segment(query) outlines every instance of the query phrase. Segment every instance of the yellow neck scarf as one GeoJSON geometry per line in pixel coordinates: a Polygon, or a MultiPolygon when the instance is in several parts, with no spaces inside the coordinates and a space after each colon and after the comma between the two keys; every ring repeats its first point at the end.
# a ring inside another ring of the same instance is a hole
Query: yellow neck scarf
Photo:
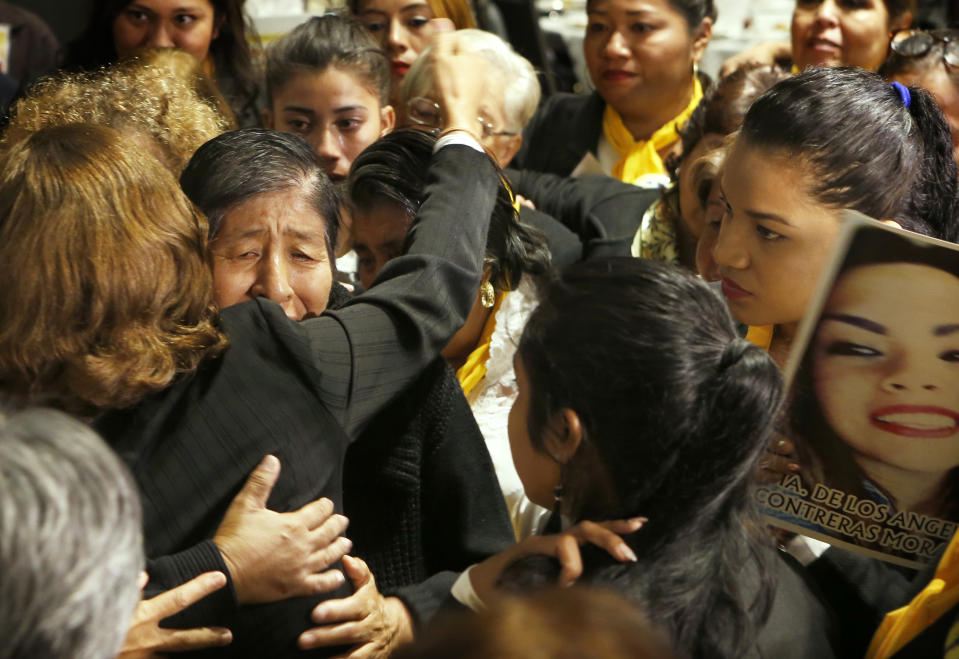
{"type": "Polygon", "coordinates": [[[749,326],[747,330],[746,339],[755,345],[763,349],[764,351],[769,352],[774,332],[774,325],[766,325],[762,326],[749,326]]]}
{"type": "Polygon", "coordinates": [[[893,655],[917,636],[923,630],[959,602],[959,533],[955,533],[937,567],[935,575],[928,585],[906,606],[888,613],[873,638],[865,659],[885,659],[893,655]]]}
{"type": "Polygon", "coordinates": [[[462,366],[456,371],[456,375],[466,396],[468,396],[478,383],[484,378],[487,371],[486,365],[490,355],[490,347],[492,335],[495,329],[497,313],[508,292],[502,291],[497,293],[494,305],[486,322],[478,344],[470,354],[462,366]]]}
{"type": "Polygon", "coordinates": [[[629,183],[636,183],[641,177],[651,174],[667,174],[666,169],[659,152],[679,139],[678,132],[685,124],[703,97],[702,87],[698,77],[694,75],[694,85],[692,98],[686,109],[676,117],[661,127],[647,141],[637,141],[627,129],[620,116],[611,106],[607,105],[603,116],[603,130],[607,139],[622,158],[613,169],[613,175],[620,180],[629,183]]]}

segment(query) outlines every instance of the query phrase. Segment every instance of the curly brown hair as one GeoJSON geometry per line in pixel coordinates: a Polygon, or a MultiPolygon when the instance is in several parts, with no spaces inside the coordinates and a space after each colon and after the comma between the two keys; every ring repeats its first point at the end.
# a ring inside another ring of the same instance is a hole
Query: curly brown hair
{"type": "Polygon", "coordinates": [[[170,384],[177,374],[193,372],[203,359],[220,353],[227,345],[225,336],[217,329],[211,278],[205,255],[206,222],[185,197],[172,175],[150,156],[124,142],[124,135],[114,129],[87,124],[75,124],[41,129],[20,140],[6,143],[0,151],[0,279],[6,287],[0,301],[0,390],[20,400],[44,402],[87,417],[107,409],[125,407],[170,384]]]}
{"type": "Polygon", "coordinates": [[[145,52],[138,58],[127,60],[93,72],[64,74],[43,80],[32,88],[29,94],[15,105],[7,136],[15,139],[42,128],[75,123],[90,123],[108,126],[149,139],[143,146],[178,176],[195,150],[205,142],[235,126],[228,108],[188,53],[167,49],[145,52]]]}

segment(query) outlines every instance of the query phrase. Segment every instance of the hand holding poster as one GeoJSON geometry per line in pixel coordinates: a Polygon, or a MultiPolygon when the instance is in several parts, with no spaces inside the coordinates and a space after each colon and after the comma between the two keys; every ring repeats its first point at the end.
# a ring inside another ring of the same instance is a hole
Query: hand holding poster
{"type": "Polygon", "coordinates": [[[760,505],[773,524],[900,564],[915,566],[935,558],[951,537],[959,520],[959,251],[955,246],[860,219],[850,220],[832,269],[801,327],[787,373],[789,400],[782,433],[796,443],[801,470],[757,491],[760,505]]]}

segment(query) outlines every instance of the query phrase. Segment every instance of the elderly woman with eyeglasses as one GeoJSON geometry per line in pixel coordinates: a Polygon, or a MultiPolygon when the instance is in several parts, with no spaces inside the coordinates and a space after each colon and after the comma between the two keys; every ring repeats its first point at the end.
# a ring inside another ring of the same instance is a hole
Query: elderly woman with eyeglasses
{"type": "MultiPolygon", "coordinates": [[[[481,142],[504,170],[521,204],[516,204],[521,221],[541,229],[547,236],[554,267],[560,269],[581,258],[613,255],[629,255],[629,247],[644,212],[659,195],[658,190],[640,188],[600,174],[573,178],[540,171],[516,168],[512,161],[524,144],[524,130],[533,118],[540,99],[540,87],[533,66],[496,35],[479,30],[466,29],[457,31],[449,37],[462,49],[480,54],[487,62],[486,93],[478,119],[482,129],[481,142]]],[[[399,124],[435,133],[442,117],[436,102],[435,76],[428,58],[416,62],[403,81],[398,109],[399,124]]]]}
{"type": "MultiPolygon", "coordinates": [[[[541,94],[540,86],[532,65],[512,50],[509,45],[490,33],[477,30],[460,30],[451,36],[460,47],[481,54],[489,65],[485,86],[487,94],[480,108],[479,120],[483,130],[482,144],[501,167],[507,167],[522,145],[522,130],[533,115],[539,102],[541,94]]],[[[442,119],[434,87],[434,77],[430,60],[414,63],[401,86],[400,100],[407,124],[436,132],[441,124],[442,119]]]]}
{"type": "MultiPolygon", "coordinates": [[[[502,169],[507,167],[523,144],[522,130],[532,117],[540,100],[541,92],[536,73],[529,61],[519,55],[505,42],[494,34],[476,29],[460,29],[449,35],[450,41],[466,52],[476,53],[487,61],[487,74],[483,84],[486,92],[478,117],[481,144],[502,169]]],[[[436,135],[443,118],[438,104],[434,73],[430,58],[421,56],[413,65],[402,81],[397,109],[398,125],[426,131],[436,135]]],[[[547,214],[530,205],[515,203],[521,221],[545,232],[554,267],[562,268],[580,259],[583,252],[582,238],[568,228],[572,223],[553,213],[547,214]]],[[[528,194],[523,190],[517,190],[521,194],[528,194]]],[[[427,47],[424,56],[431,51],[427,47]]]]}

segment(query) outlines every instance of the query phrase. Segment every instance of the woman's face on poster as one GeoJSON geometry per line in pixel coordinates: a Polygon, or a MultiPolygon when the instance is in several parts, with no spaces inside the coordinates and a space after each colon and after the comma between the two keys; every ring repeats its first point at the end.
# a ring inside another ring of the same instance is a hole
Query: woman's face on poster
{"type": "Polygon", "coordinates": [[[827,302],[813,344],[813,380],[816,394],[826,420],[851,449],[857,462],[874,461],[912,472],[941,473],[959,465],[959,278],[942,270],[914,263],[891,263],[856,267],[843,274],[827,302]]]}

